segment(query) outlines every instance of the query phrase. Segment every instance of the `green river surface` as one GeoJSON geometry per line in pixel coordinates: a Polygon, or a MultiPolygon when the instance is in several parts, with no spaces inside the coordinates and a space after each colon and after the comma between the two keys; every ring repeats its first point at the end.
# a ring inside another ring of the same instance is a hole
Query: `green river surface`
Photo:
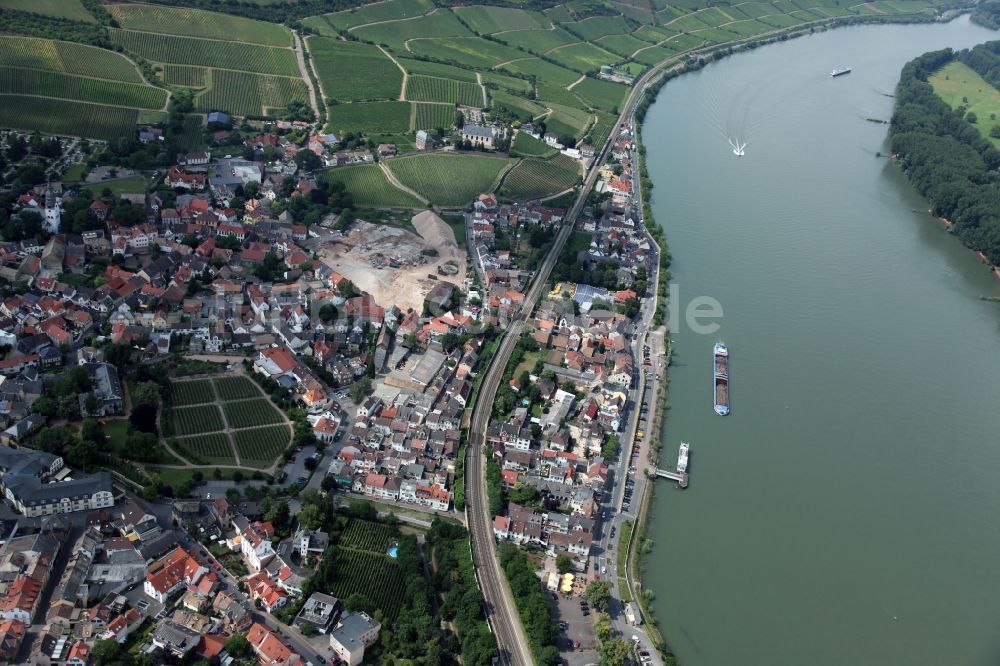
{"type": "Polygon", "coordinates": [[[1000,36],[960,18],[947,24],[846,27],[785,42],[728,58],[667,83],[647,115],[644,132],[656,219],[665,226],[681,310],[696,296],[713,296],[725,309],[718,334],[695,334],[681,321],[671,329],[675,347],[663,456],[672,468],[679,441],[691,442],[691,488],[681,491],[665,480],[657,483],[650,532],[656,544],[648,557],[643,581],[656,595],[654,606],[661,628],[682,666],[981,665],[1000,663],[1000,304],[981,300],[980,295],[1000,296],[1000,281],[926,212],[927,205],[885,154],[887,126],[864,120],[891,117],[894,91],[903,63],[929,50],[970,47],[1000,36]],[[733,414],[721,418],[712,412],[711,347],[718,337],[730,346],[733,414]],[[727,142],[727,133],[747,142],[745,157],[736,158],[727,142]],[[854,73],[833,80],[829,70],[847,65],[854,73]]]}

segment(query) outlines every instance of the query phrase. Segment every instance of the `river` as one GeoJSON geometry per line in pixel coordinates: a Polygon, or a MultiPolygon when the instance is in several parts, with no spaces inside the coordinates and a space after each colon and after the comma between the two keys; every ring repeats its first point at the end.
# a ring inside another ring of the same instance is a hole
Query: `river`
{"type": "Polygon", "coordinates": [[[657,596],[653,607],[682,666],[985,665],[1000,661],[1000,353],[1000,304],[981,300],[980,295],[1000,296],[1000,282],[934,220],[898,168],[885,158],[887,126],[865,120],[891,117],[894,91],[903,63],[931,49],[968,47],[1000,36],[962,18],[947,24],[846,27],[768,46],[718,62],[666,84],[647,115],[644,132],[656,219],[666,230],[681,309],[697,296],[716,298],[724,310],[718,334],[697,334],[682,322],[670,333],[676,344],[663,458],[675,457],[679,441],[691,442],[691,487],[684,492],[661,480],[655,494],[645,583],[657,596]],[[711,350],[718,337],[731,349],[732,414],[718,418],[711,405],[711,350]],[[734,133],[747,142],[745,157],[735,158],[726,138],[734,133]],[[853,66],[853,74],[831,79],[830,69],[853,66]]]}

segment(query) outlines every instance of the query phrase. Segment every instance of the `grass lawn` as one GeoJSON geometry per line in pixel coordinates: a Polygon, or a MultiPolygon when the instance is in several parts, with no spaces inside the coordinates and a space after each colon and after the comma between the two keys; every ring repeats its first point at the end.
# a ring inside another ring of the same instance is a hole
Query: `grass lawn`
{"type": "Polygon", "coordinates": [[[974,125],[984,137],[991,141],[995,146],[1000,147],[1000,139],[990,137],[990,129],[995,125],[1000,125],[1000,102],[1000,93],[977,73],[962,62],[953,61],[931,76],[929,80],[936,94],[953,108],[965,106],[969,112],[976,115],[977,121],[974,125]]]}
{"type": "Polygon", "coordinates": [[[148,183],[144,177],[136,175],[116,180],[88,185],[86,188],[99,195],[106,189],[110,189],[113,195],[118,196],[125,194],[136,194],[145,192],[148,187],[148,183]]]}
{"type": "Polygon", "coordinates": [[[64,173],[63,180],[69,182],[75,182],[82,181],[85,177],[87,173],[87,165],[80,163],[82,164],[72,164],[64,173]]]}

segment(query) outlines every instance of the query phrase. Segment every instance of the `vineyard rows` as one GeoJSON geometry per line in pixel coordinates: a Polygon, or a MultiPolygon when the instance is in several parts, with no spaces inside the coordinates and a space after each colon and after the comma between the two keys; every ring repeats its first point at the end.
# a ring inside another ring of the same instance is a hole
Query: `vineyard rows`
{"type": "Polygon", "coordinates": [[[214,433],[212,434],[195,436],[173,440],[172,443],[179,452],[187,458],[191,453],[196,459],[191,461],[197,464],[236,464],[229,438],[224,433],[214,433]]]}
{"type": "Polygon", "coordinates": [[[192,407],[172,408],[165,410],[163,421],[164,434],[168,436],[177,436],[190,435],[223,430],[223,424],[222,417],[217,406],[211,404],[192,407]]]}
{"type": "Polygon", "coordinates": [[[124,56],[104,49],[74,43],[22,37],[0,36],[0,66],[7,66],[40,69],[140,84],[144,82],[134,64],[124,56]]]}
{"type": "Polygon", "coordinates": [[[139,112],[134,109],[67,101],[54,102],[49,99],[37,97],[21,97],[13,95],[0,95],[0,126],[12,128],[31,130],[52,134],[87,137],[108,140],[132,134],[139,119],[139,112]]]}
{"type": "Polygon", "coordinates": [[[267,115],[269,109],[283,109],[290,101],[297,100],[303,102],[308,101],[308,93],[304,82],[297,78],[221,70],[209,70],[210,87],[197,97],[197,108],[204,111],[217,110],[224,110],[239,116],[252,116],[267,115]]]}
{"type": "Polygon", "coordinates": [[[560,153],[549,160],[525,159],[515,166],[505,178],[501,193],[512,198],[520,200],[529,200],[558,193],[571,187],[579,180],[579,168],[576,161],[560,153]]]}
{"type": "Polygon", "coordinates": [[[299,72],[293,50],[242,43],[173,36],[110,28],[109,33],[114,42],[152,62],[194,65],[204,65],[236,70],[295,77],[299,72]]]}
{"type": "Polygon", "coordinates": [[[414,103],[414,117],[412,123],[412,130],[423,130],[448,129],[453,126],[455,119],[455,108],[445,104],[414,103]]]}
{"type": "Polygon", "coordinates": [[[215,402],[215,395],[212,388],[211,380],[204,379],[202,380],[195,380],[170,383],[170,401],[173,406],[181,406],[215,402]]]}
{"type": "Polygon", "coordinates": [[[235,402],[224,403],[223,408],[230,428],[236,429],[281,423],[283,419],[280,413],[275,410],[265,398],[260,398],[235,402]]]}
{"type": "Polygon", "coordinates": [[[266,468],[272,464],[288,446],[291,436],[290,429],[284,425],[238,431],[231,433],[242,463],[246,466],[266,468]]]}
{"type": "Polygon", "coordinates": [[[401,605],[405,587],[399,568],[388,556],[358,551],[337,548],[327,557],[333,557],[335,577],[331,582],[329,592],[340,599],[347,599],[353,594],[358,593],[366,597],[378,608],[382,610],[390,624],[395,620],[401,605]]]}
{"type": "Polygon", "coordinates": [[[251,380],[244,377],[224,377],[214,379],[216,388],[222,400],[225,401],[259,397],[260,393],[251,380]]]}
{"type": "Polygon", "coordinates": [[[440,102],[463,105],[477,108],[483,105],[482,89],[477,84],[449,79],[418,75],[408,77],[406,95],[408,99],[414,101],[440,102]]]}
{"type": "Polygon", "coordinates": [[[320,177],[331,182],[343,182],[347,191],[352,195],[354,204],[358,206],[373,206],[411,208],[422,206],[419,201],[407,193],[393,186],[378,165],[368,164],[346,167],[341,167],[323,172],[320,177]]]}
{"type": "Polygon", "coordinates": [[[164,90],[149,86],[75,76],[57,72],[27,69],[0,67],[0,93],[49,96],[116,106],[137,107],[149,109],[161,109],[166,102],[167,94],[164,90]]]}
{"type": "Polygon", "coordinates": [[[169,85],[173,85],[197,88],[204,88],[207,84],[207,69],[203,67],[186,65],[171,65],[164,65],[164,80],[169,85]]]}
{"type": "Polygon", "coordinates": [[[196,9],[176,7],[165,7],[148,4],[107,4],[107,9],[123,28],[159,33],[180,34],[188,36],[247,42],[281,47],[290,46],[292,41],[289,30],[284,26],[240,17],[196,9]]]}
{"type": "Polygon", "coordinates": [[[392,528],[387,525],[356,519],[352,519],[343,533],[338,544],[343,547],[355,550],[362,550],[377,554],[384,554],[388,552],[394,536],[392,528]]]}

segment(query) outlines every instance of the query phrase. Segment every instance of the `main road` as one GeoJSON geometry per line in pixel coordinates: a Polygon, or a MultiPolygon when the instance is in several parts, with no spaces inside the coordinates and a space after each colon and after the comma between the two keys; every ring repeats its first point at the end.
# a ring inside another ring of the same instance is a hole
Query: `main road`
{"type": "Polygon", "coordinates": [[[547,287],[550,274],[598,177],[598,168],[605,160],[625,120],[631,119],[637,102],[645,93],[646,86],[668,66],[677,65],[674,59],[660,63],[642,76],[632,89],[615,124],[584,182],[579,195],[563,220],[553,245],[535,275],[521,309],[505,332],[495,355],[483,378],[470,423],[465,472],[467,515],[473,558],[479,583],[484,595],[487,618],[497,640],[501,663],[511,666],[529,666],[534,661],[508,585],[500,566],[495,546],[485,480],[486,459],[484,455],[485,437],[499,385],[525,322],[547,287]]]}

